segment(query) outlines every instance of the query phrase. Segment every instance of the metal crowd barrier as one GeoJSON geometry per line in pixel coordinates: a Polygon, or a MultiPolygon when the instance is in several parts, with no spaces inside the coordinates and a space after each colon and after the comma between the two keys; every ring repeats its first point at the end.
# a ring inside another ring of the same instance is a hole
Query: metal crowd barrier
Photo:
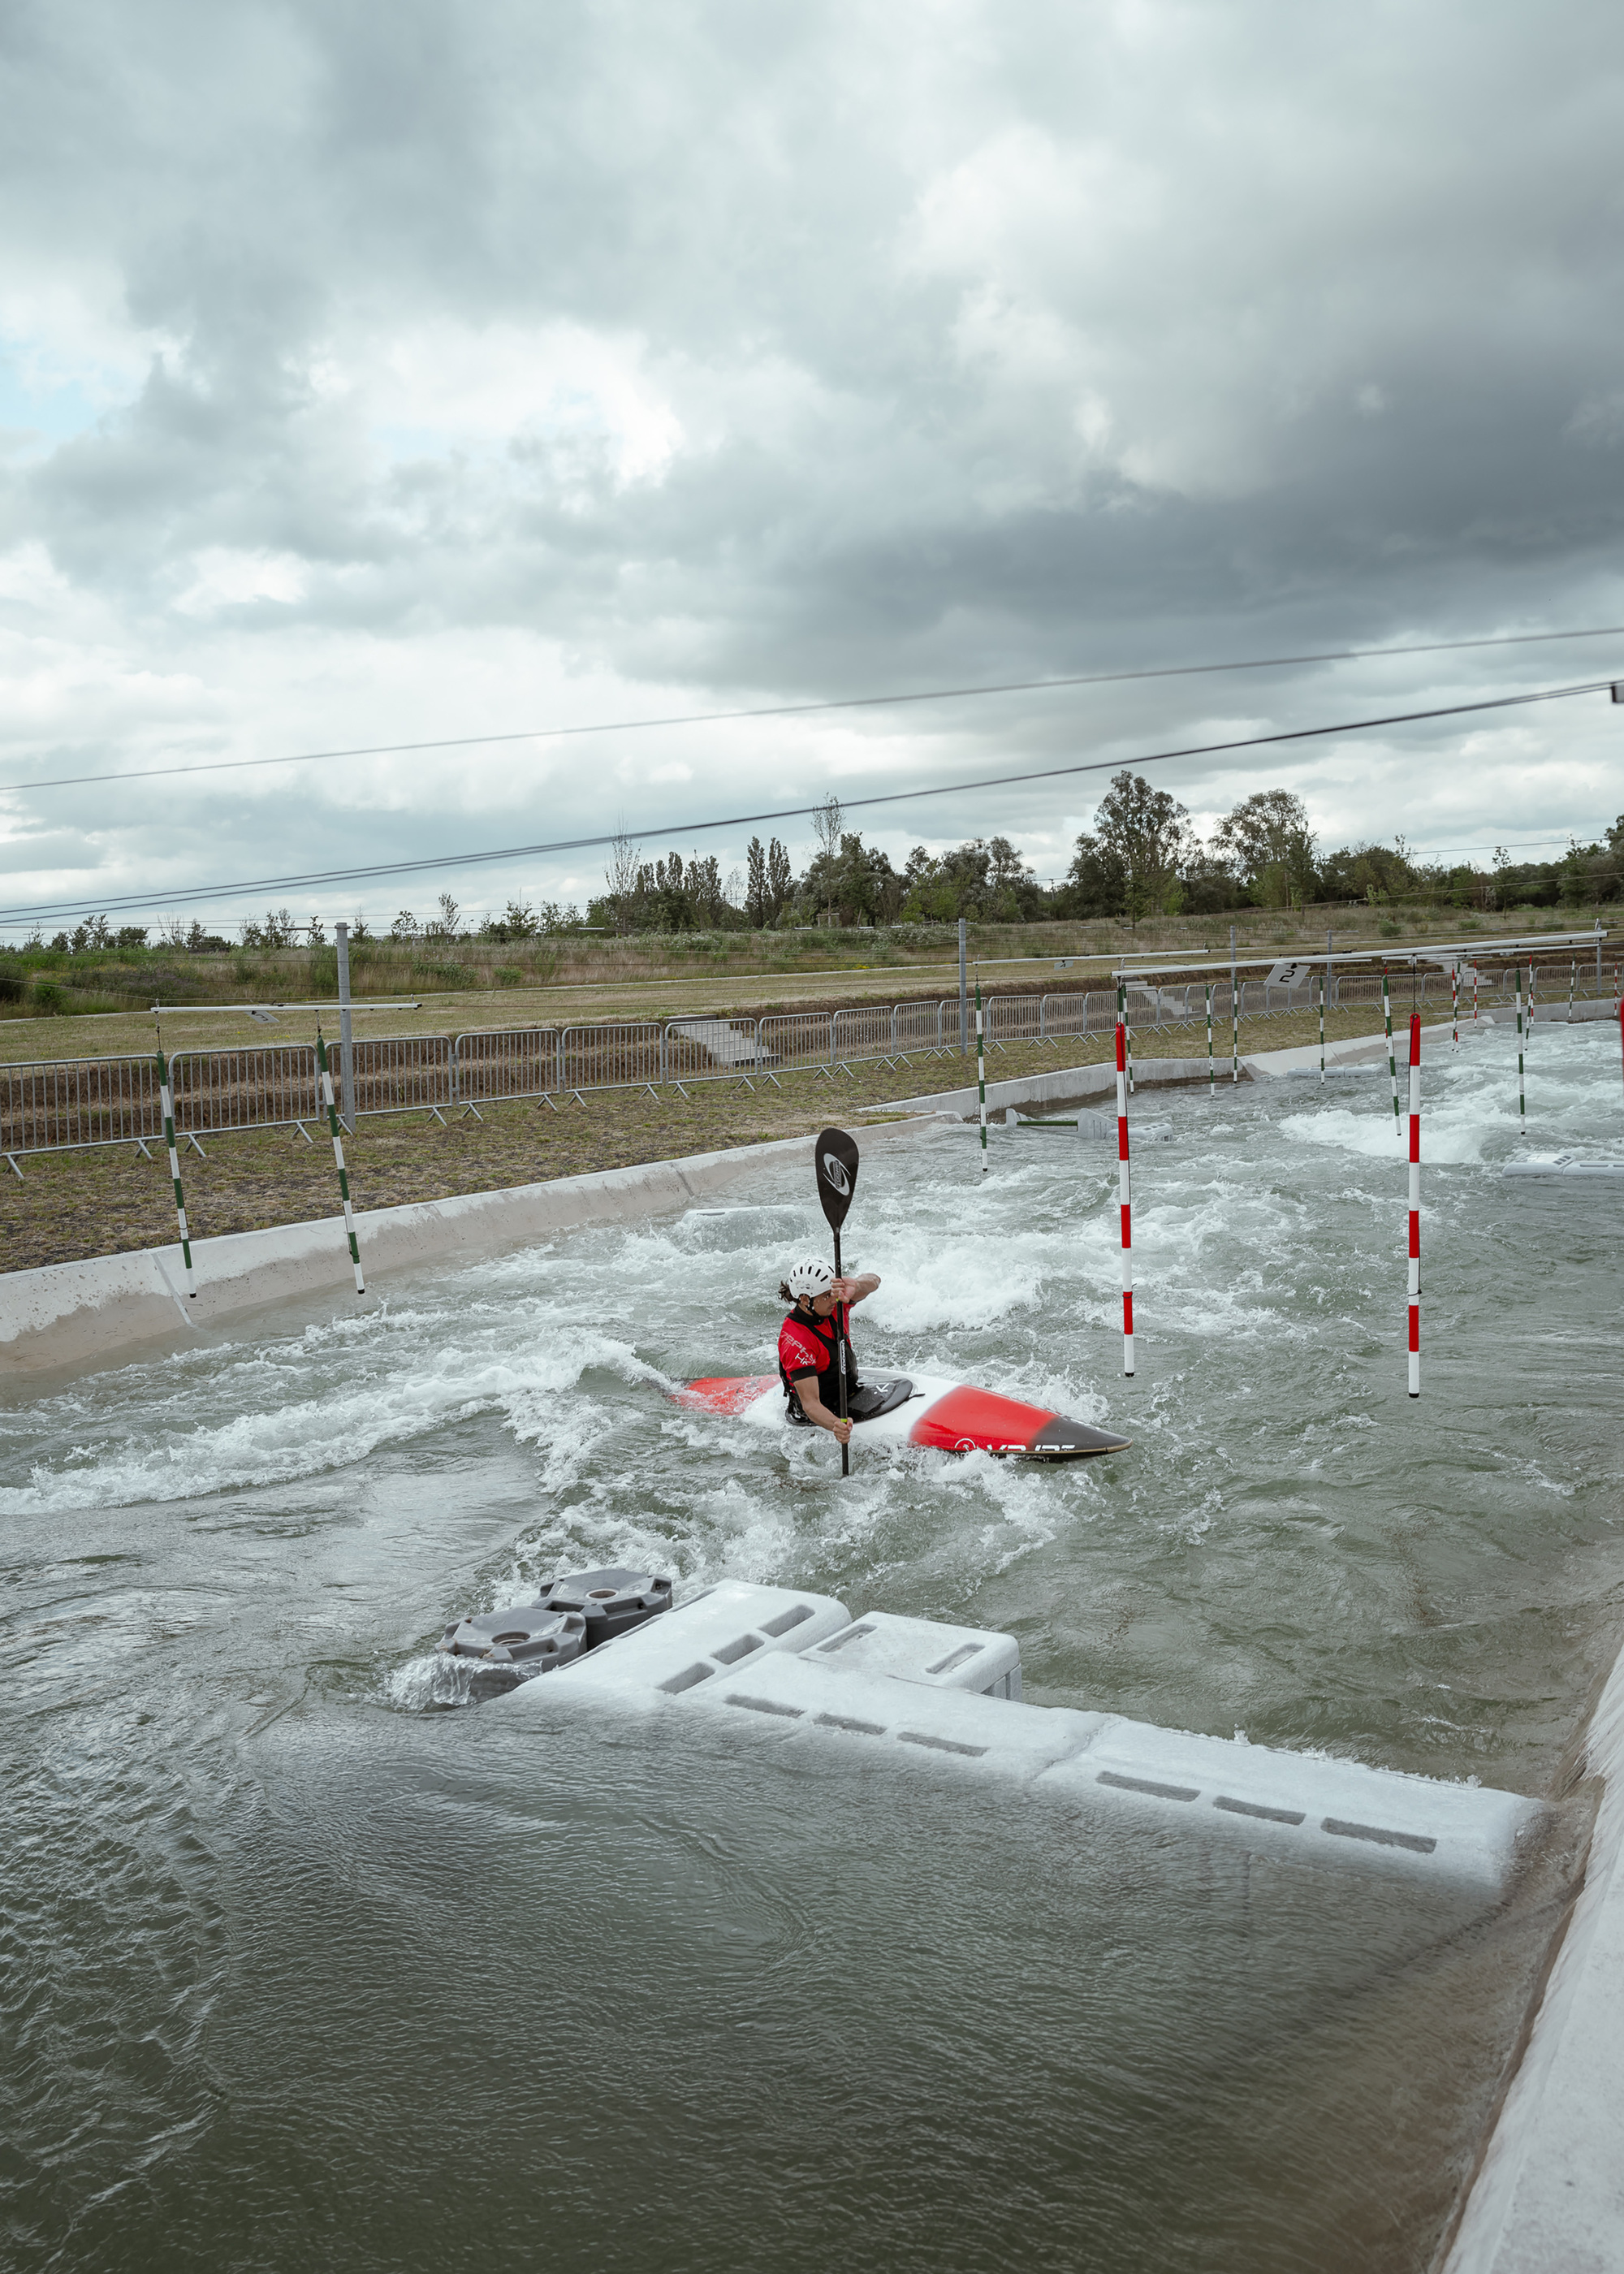
{"type": "Polygon", "coordinates": [[[25,1063],[0,1066],[0,1148],[16,1171],[15,1155],[132,1143],[145,1152],[148,1144],[163,1142],[157,1065],[151,1055],[25,1063]]]}
{"type": "MultiPolygon", "coordinates": [[[[959,1002],[946,998],[741,1019],[699,1014],[671,1020],[357,1039],[352,1045],[357,1115],[467,1111],[504,1101],[718,1081],[776,1081],[778,1073],[960,1053],[959,1002]]],[[[155,1060],[147,1055],[0,1065],[0,1152],[19,1176],[16,1156],[127,1143],[145,1149],[163,1136],[155,1060]]],[[[192,1144],[211,1133],[304,1126],[322,1118],[314,1045],[289,1042],[176,1054],[171,1063],[177,1138],[192,1144]]],[[[1053,1046],[1110,1032],[1116,1016],[1117,993],[1112,989],[1043,996],[991,995],[984,1004],[989,1047],[1053,1046]]],[[[1135,1032],[1205,1027],[1207,981],[1133,982],[1126,990],[1129,1020],[1135,1032]]],[[[1289,988],[1256,978],[1238,984],[1240,1015],[1250,1018],[1316,1006],[1318,981],[1289,988]]],[[[1396,967],[1390,975],[1394,1014],[1451,998],[1447,972],[1411,975],[1396,967]]],[[[1534,997],[1546,1005],[1581,990],[1589,967],[1583,959],[1535,968],[1534,997]]],[[[1381,981],[1373,974],[1332,974],[1327,1007],[1380,1006],[1381,981]]],[[[1478,1003],[1510,1004],[1516,967],[1501,963],[1480,973],[1478,1003]]],[[[1229,982],[1214,972],[1211,986],[1214,1025],[1232,1020],[1229,982]]],[[[1463,981],[1460,1003],[1466,1013],[1471,990],[1463,981]]],[[[962,1041],[973,1047],[973,1014],[962,1041]]]]}

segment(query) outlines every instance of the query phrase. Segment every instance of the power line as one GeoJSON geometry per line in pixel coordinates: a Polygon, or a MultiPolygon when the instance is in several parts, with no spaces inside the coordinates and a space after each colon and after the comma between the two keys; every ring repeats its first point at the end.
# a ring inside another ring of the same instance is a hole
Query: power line
{"type": "Polygon", "coordinates": [[[1624,635],[1622,626],[1361,650],[1331,651],[1293,656],[1210,663],[850,697],[697,714],[605,722],[394,744],[357,747],[78,776],[31,779],[0,785],[0,794],[162,779],[391,755],[403,755],[722,723],[756,721],[997,695],[1286,667],[1333,661],[1377,659],[1624,635]]]}
{"type": "MultiPolygon", "coordinates": [[[[841,809],[847,811],[1106,771],[1120,771],[1192,757],[1218,754],[1520,706],[1604,691],[1612,682],[1604,680],[1448,705],[1148,753],[1133,759],[1110,759],[844,800],[841,809]]],[[[0,907],[0,922],[146,907],[177,907],[223,898],[470,867],[509,860],[533,859],[613,844],[625,832],[618,830],[564,840],[276,877],[103,899],[94,909],[82,900],[0,907]]],[[[637,832],[639,839],[670,839],[810,816],[820,809],[810,805],[650,827],[637,832]]]]}

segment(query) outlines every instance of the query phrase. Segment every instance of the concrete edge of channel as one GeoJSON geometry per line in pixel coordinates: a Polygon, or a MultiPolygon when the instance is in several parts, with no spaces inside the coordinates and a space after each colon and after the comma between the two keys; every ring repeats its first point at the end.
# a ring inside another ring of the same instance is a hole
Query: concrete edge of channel
{"type": "MultiPolygon", "coordinates": [[[[0,1379],[116,1360],[153,1344],[176,1341],[270,1306],[329,1290],[353,1291],[352,1269],[341,1217],[336,1216],[192,1242],[198,1293],[188,1298],[177,1243],[0,1275],[0,1379]]],[[[368,1282],[436,1261],[465,1262],[501,1254],[589,1223],[645,1218],[682,1209],[812,1141],[802,1135],[635,1166],[357,1213],[357,1227],[368,1282]]],[[[929,1117],[909,1116],[867,1128],[866,1142],[907,1135],[934,1126],[929,1117]]]]}
{"type": "Polygon", "coordinates": [[[1560,2268],[1600,2274],[1624,2269],[1624,1653],[1621,1650],[1597,1701],[1583,1742],[1585,1773],[1599,1780],[1601,1794],[1579,1891],[1558,1931],[1560,1940],[1456,2218],[1434,2263],[1436,2274],[1548,2274],[1560,2268]]]}

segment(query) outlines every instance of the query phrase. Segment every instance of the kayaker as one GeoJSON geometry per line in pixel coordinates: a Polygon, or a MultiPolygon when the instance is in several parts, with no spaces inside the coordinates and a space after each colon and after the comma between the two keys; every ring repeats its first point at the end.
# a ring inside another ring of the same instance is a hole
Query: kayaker
{"type": "Polygon", "coordinates": [[[827,1429],[843,1445],[849,1441],[853,1421],[840,1419],[838,1359],[840,1338],[845,1338],[848,1410],[859,1381],[849,1337],[849,1307],[870,1296],[881,1284],[878,1274],[868,1273],[837,1279],[828,1261],[812,1256],[793,1267],[778,1290],[780,1299],[793,1306],[781,1328],[778,1341],[778,1367],[791,1422],[827,1429]]]}

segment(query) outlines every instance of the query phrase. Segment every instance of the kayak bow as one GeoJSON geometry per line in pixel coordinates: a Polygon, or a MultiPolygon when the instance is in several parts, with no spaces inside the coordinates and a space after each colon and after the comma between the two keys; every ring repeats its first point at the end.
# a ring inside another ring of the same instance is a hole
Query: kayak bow
{"type": "MultiPolygon", "coordinates": [[[[881,1382],[857,1396],[871,1411],[853,1414],[865,1443],[907,1444],[955,1452],[978,1451],[1050,1461],[1069,1460],[1124,1449],[1130,1439],[974,1385],[939,1379],[915,1378],[911,1382],[881,1382]]],[[[788,1431],[781,1386],[776,1375],[697,1379],[675,1394],[679,1403],[698,1412],[734,1418],[766,1430],[788,1431]]]]}

